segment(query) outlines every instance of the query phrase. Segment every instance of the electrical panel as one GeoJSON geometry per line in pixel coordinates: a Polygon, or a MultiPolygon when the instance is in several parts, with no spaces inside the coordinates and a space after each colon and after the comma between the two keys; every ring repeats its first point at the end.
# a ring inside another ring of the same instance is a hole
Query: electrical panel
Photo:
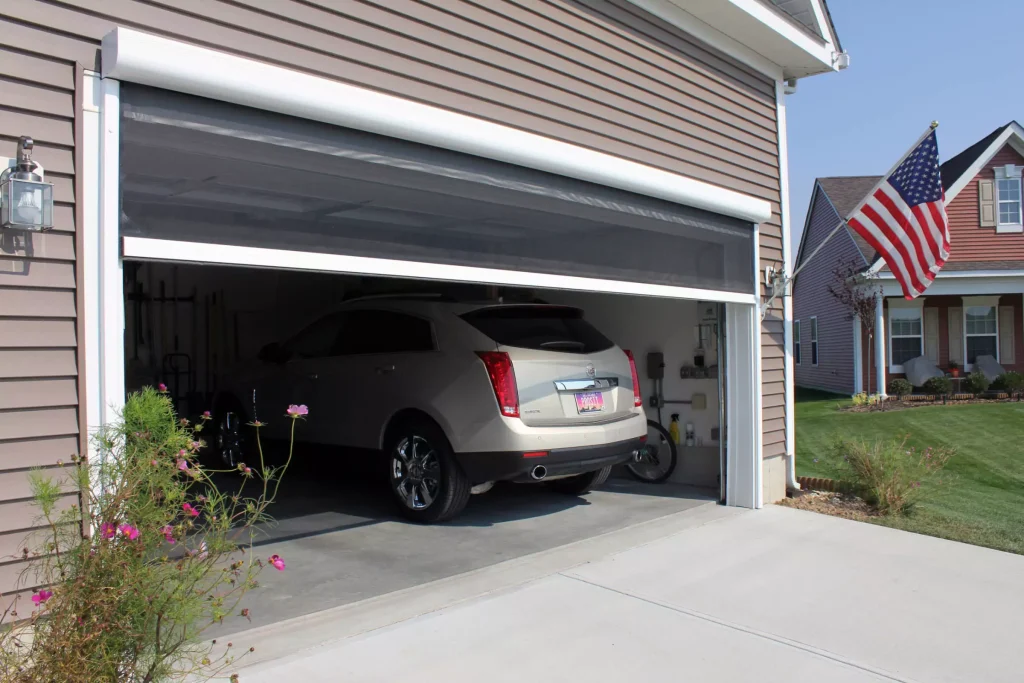
{"type": "Polygon", "coordinates": [[[648,379],[663,379],[665,365],[663,352],[649,352],[646,359],[647,375],[648,379]]]}

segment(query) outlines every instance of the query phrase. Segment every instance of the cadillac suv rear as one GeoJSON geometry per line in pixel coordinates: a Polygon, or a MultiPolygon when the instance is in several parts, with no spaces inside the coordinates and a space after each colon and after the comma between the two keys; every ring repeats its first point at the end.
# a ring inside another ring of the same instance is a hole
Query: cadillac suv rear
{"type": "Polygon", "coordinates": [[[452,518],[464,508],[472,490],[483,491],[494,481],[539,482],[566,493],[582,494],[605,481],[613,465],[626,461],[641,446],[647,430],[633,358],[592,327],[577,308],[544,304],[463,303],[422,298],[372,298],[350,302],[319,319],[282,344],[273,344],[261,354],[263,360],[236,378],[233,393],[219,401],[217,425],[223,458],[233,460],[241,446],[238,397],[255,392],[259,403],[281,405],[303,401],[311,412],[302,437],[314,442],[384,451],[391,487],[403,513],[417,521],[434,522],[452,518]]]}

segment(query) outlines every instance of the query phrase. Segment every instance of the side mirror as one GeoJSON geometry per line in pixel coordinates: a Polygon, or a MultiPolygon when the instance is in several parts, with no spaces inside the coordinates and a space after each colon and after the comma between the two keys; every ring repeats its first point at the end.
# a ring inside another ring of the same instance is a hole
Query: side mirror
{"type": "Polygon", "coordinates": [[[277,364],[282,364],[288,361],[290,357],[289,353],[279,342],[273,342],[264,346],[259,352],[257,357],[260,361],[277,364]]]}

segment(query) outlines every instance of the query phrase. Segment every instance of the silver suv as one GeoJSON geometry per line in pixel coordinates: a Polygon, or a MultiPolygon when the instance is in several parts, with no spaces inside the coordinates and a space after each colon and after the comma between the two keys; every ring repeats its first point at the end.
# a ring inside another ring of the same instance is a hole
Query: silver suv
{"type": "MultiPolygon", "coordinates": [[[[317,319],[285,342],[264,347],[258,361],[228,382],[232,389],[216,401],[216,442],[223,458],[232,464],[241,457],[244,444],[240,426],[251,417],[241,398],[254,399],[254,406],[309,405],[309,416],[299,436],[309,442],[385,452],[392,488],[404,514],[417,521],[437,523],[461,513],[472,492],[484,492],[494,481],[549,482],[552,489],[579,495],[603,483],[614,465],[628,460],[642,445],[648,432],[633,359],[585,321],[579,308],[542,304],[468,303],[421,297],[381,297],[354,300],[317,319]]],[[[289,419],[270,420],[265,436],[286,438],[289,419]]]]}

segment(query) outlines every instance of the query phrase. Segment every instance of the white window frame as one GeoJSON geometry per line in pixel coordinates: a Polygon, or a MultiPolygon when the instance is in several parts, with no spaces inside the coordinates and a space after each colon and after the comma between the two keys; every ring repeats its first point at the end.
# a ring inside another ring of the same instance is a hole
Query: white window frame
{"type": "Polygon", "coordinates": [[[810,318],[811,326],[810,331],[811,355],[811,361],[813,366],[818,366],[820,359],[820,348],[818,340],[818,320],[817,316],[813,316],[810,318]]]}
{"type": "Polygon", "coordinates": [[[793,320],[793,339],[794,359],[797,365],[802,364],[801,329],[801,320],[793,320]]]}
{"type": "Polygon", "coordinates": [[[1022,171],[1024,167],[1009,164],[1002,167],[995,167],[995,199],[996,227],[997,233],[1019,233],[1024,232],[1024,186],[1022,186],[1022,171]],[[1018,193],[1018,200],[1000,200],[999,186],[1001,182],[1016,182],[1018,193]],[[1020,221],[1009,223],[1002,223],[1000,207],[1004,204],[1012,204],[1017,203],[1017,214],[1020,221]]]}
{"type": "Polygon", "coordinates": [[[907,312],[916,313],[920,323],[920,335],[894,335],[898,338],[919,338],[921,342],[921,352],[924,356],[924,319],[923,315],[924,297],[920,297],[912,301],[904,299],[887,299],[886,323],[887,345],[889,364],[889,373],[894,374],[905,374],[903,364],[893,364],[892,359],[894,358],[892,341],[894,336],[892,322],[894,318],[903,319],[912,317],[907,312]]]}
{"type": "Polygon", "coordinates": [[[963,347],[964,369],[966,373],[973,369],[973,364],[967,362],[968,355],[967,342],[968,337],[995,336],[995,361],[1000,362],[999,300],[1000,295],[992,296],[962,297],[962,321],[963,337],[962,341],[963,347]],[[990,334],[967,334],[967,312],[969,307],[990,307],[994,309],[996,329],[994,335],[990,334]]]}

